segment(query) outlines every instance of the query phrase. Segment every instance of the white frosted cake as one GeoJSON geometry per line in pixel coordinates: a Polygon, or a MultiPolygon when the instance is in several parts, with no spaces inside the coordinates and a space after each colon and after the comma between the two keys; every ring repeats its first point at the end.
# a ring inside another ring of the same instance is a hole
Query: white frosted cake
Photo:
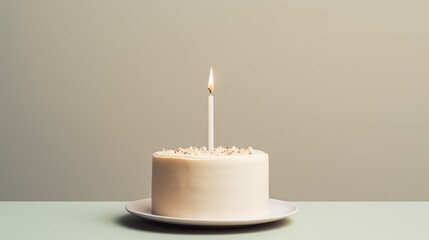
{"type": "Polygon", "coordinates": [[[256,218],[265,216],[268,212],[269,186],[269,158],[267,153],[249,148],[226,148],[220,147],[210,150],[206,148],[195,148],[191,147],[184,149],[158,151],[153,154],[152,177],[152,212],[158,215],[187,218],[210,219],[233,219],[256,218]]]}

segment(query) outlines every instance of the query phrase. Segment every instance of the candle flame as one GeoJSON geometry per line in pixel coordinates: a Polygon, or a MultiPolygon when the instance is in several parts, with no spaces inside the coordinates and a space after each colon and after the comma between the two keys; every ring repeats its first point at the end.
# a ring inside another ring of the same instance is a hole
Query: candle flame
{"type": "Polygon", "coordinates": [[[210,71],[209,79],[208,88],[208,89],[211,94],[214,90],[213,75],[213,70],[211,66],[210,71]]]}

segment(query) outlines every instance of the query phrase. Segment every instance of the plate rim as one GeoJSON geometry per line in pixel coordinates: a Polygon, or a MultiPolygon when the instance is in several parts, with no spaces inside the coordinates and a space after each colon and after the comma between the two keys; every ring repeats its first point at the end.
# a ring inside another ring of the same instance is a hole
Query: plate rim
{"type": "Polygon", "coordinates": [[[149,206],[151,209],[151,198],[144,198],[128,202],[125,206],[126,211],[132,215],[154,221],[166,223],[182,225],[205,226],[230,226],[251,225],[272,222],[280,220],[288,217],[298,212],[299,208],[296,204],[289,202],[277,199],[269,198],[269,203],[275,203],[284,205],[288,205],[288,207],[292,207],[291,211],[285,213],[272,216],[252,218],[236,219],[204,219],[186,218],[166,216],[158,215],[141,211],[138,211],[131,209],[131,205],[139,203],[142,204],[150,204],[149,206]]]}

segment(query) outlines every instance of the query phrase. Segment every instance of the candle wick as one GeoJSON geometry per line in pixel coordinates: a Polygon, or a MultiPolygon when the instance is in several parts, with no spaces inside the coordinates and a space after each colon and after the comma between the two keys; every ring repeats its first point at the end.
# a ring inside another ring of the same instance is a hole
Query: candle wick
{"type": "Polygon", "coordinates": [[[212,92],[210,88],[208,88],[210,94],[212,94],[212,92]]]}

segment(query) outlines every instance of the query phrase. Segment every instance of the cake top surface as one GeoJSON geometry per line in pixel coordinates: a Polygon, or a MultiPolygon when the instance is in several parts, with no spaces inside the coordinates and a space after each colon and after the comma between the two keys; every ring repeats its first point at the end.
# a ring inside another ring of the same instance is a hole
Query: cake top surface
{"type": "Polygon", "coordinates": [[[172,149],[164,149],[161,151],[155,152],[154,155],[170,156],[173,157],[175,156],[180,157],[185,157],[198,158],[203,157],[236,156],[246,156],[258,154],[263,153],[263,151],[255,150],[251,147],[245,148],[238,148],[234,146],[232,147],[222,147],[222,146],[211,149],[209,149],[206,147],[191,147],[185,148],[179,148],[174,150],[172,149]]]}

